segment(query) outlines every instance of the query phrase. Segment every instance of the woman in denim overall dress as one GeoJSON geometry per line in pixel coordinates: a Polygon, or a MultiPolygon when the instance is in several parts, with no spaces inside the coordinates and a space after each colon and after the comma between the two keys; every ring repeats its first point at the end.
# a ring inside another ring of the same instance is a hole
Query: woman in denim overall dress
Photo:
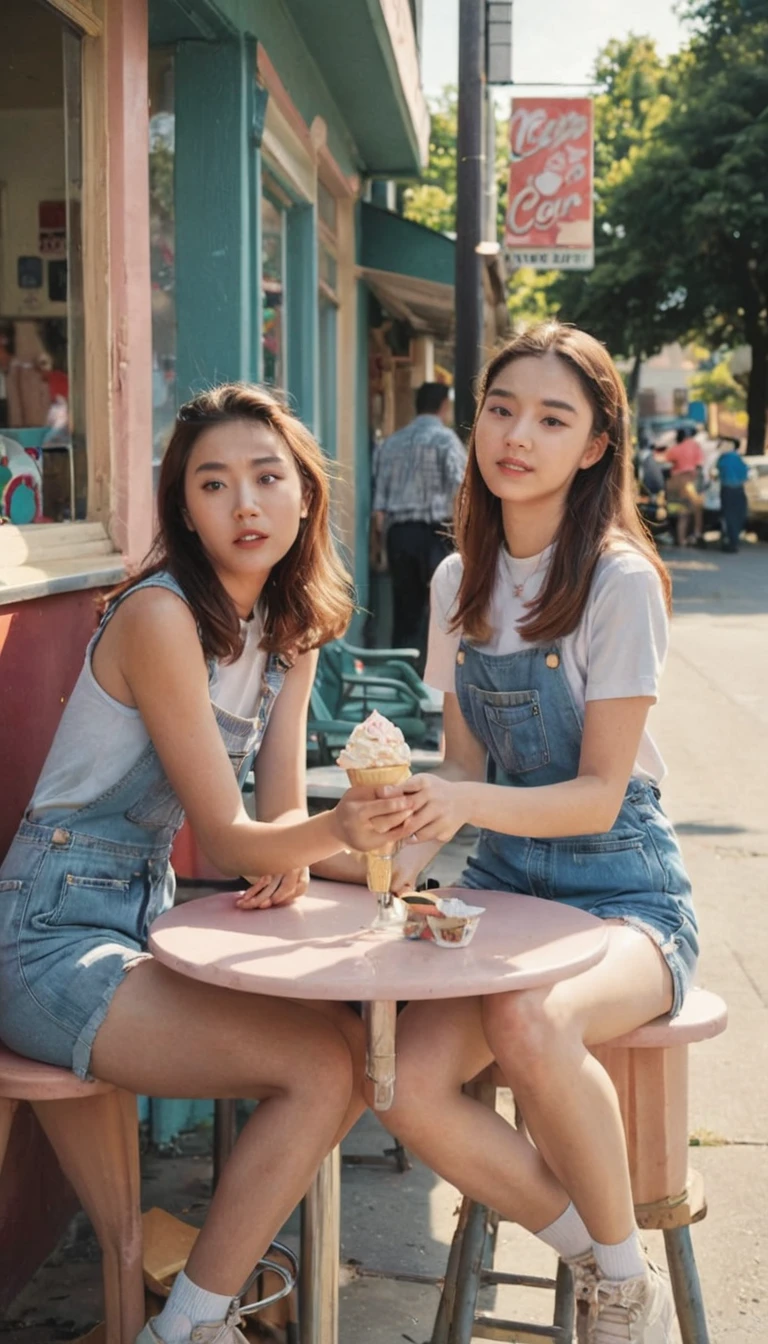
{"type": "Polygon", "coordinates": [[[426,1162],[465,1192],[537,1234],[573,1266],[579,1305],[579,1340],[600,1344],[622,1340],[661,1344],[672,1339],[673,1306],[666,1276],[644,1259],[635,1224],[626,1148],[615,1090],[588,1047],[612,1039],[665,1012],[678,1013],[698,959],[697,927],[677,838],[659,803],[663,764],[645,727],[667,646],[668,576],[639,523],[633,497],[628,407],[622,382],[604,347],[582,332],[552,322],[520,336],[494,358],[484,376],[457,516],[458,553],[444,561],[434,578],[427,682],[445,691],[445,763],[437,776],[417,776],[402,787],[415,802],[414,848],[401,850],[397,886],[408,886],[438,847],[467,822],[479,828],[479,842],[459,883],[475,889],[506,889],[569,903],[608,921],[609,950],[601,965],[547,989],[408,1007],[399,1021],[397,1097],[382,1121],[426,1162]],[[495,1057],[504,1069],[536,1147],[460,1089],[495,1057]]]}
{"type": "Polygon", "coordinates": [[[0,1039],[24,1055],[153,1096],[250,1097],[261,1101],[237,1143],[213,1198],[207,1222],[161,1316],[144,1328],[142,1342],[241,1339],[234,1298],[353,1113],[351,1041],[357,1042],[360,1022],[342,1005],[323,1009],[199,984],[166,969],[147,952],[148,926],[174,900],[170,848],[186,814],[215,866],[253,884],[236,901],[244,910],[287,903],[306,890],[308,864],[349,848],[365,851],[401,834],[410,807],[403,797],[377,801],[373,790],[351,789],[332,812],[307,819],[304,772],[307,708],[319,645],[343,632],[351,613],[350,586],[333,547],[328,523],[329,489],[320,449],[306,429],[270,394],[256,387],[225,385],[182,407],[164,459],[158,491],[159,533],[142,572],[111,595],[21,826],[0,871],[0,1039]],[[254,759],[258,822],[251,821],[243,807],[240,786],[254,759]]]}

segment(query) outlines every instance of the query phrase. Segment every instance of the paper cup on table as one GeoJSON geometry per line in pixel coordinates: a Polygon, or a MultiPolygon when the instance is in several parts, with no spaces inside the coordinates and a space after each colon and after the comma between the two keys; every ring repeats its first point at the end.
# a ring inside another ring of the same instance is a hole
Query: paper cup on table
{"type": "Polygon", "coordinates": [[[439,913],[435,915],[427,915],[427,923],[432,933],[434,942],[439,946],[449,948],[457,948],[466,947],[474,936],[481,916],[486,908],[470,906],[457,898],[443,899],[437,898],[436,903],[439,913]]]}

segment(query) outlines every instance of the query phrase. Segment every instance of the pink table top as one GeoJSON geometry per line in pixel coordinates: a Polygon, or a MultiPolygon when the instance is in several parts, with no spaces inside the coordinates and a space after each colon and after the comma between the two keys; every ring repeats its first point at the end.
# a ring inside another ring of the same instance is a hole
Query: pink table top
{"type": "Polygon", "coordinates": [[[165,965],[192,978],[236,989],[282,997],[339,1000],[394,1000],[451,998],[545,986],[579,973],[598,963],[605,954],[607,935],[601,920],[560,903],[503,892],[460,892],[469,902],[486,907],[471,945],[461,949],[443,949],[429,942],[413,942],[372,932],[368,927],[376,912],[375,898],[362,887],[314,880],[306,897],[283,909],[239,911],[231,892],[191,901],[166,913],[153,923],[148,946],[165,965]]]}

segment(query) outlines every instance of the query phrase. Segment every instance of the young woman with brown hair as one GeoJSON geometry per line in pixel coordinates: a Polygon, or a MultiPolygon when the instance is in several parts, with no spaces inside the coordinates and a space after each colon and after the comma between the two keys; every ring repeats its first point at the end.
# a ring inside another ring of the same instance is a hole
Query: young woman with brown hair
{"type": "Polygon", "coordinates": [[[399,854],[398,888],[409,885],[431,855],[466,822],[481,828],[478,846],[459,882],[472,888],[516,890],[577,905],[608,922],[609,948],[598,967],[547,990],[409,1006],[399,1019],[396,1104],[380,1119],[425,1161],[460,1188],[541,1237],[573,1266],[580,1305],[579,1339],[597,1344],[623,1340],[662,1344],[671,1339],[673,1310],[667,1280],[642,1254],[635,1223],[625,1142],[615,1090],[588,1048],[680,1007],[698,959],[696,923],[677,839],[658,801],[664,766],[645,725],[667,648],[670,582],[639,521],[632,492],[628,407],[620,376],[603,346],[579,330],[550,322],[518,337],[492,360],[483,377],[457,516],[457,554],[444,561],[434,577],[427,681],[445,692],[445,764],[439,775],[418,775],[402,787],[414,804],[414,845],[399,854]],[[508,1079],[536,1146],[460,1090],[495,1057],[508,1079]]]}
{"type": "Polygon", "coordinates": [[[351,614],[350,586],[329,536],[329,487],[321,451],[307,430],[268,391],[234,384],[206,392],[181,409],[163,462],[158,493],[159,529],[151,555],[141,572],[111,594],[22,824],[0,871],[0,1038],[24,1055],[155,1096],[259,1098],[222,1176],[202,1232],[161,1316],[142,1331],[142,1343],[241,1339],[232,1303],[264,1249],[306,1189],[320,1160],[347,1126],[353,1075],[349,1044],[360,1027],[350,1010],[332,1005],[326,1011],[192,982],[160,965],[146,951],[148,926],[174,900],[170,848],[186,814],[208,856],[224,872],[247,875],[253,886],[238,902],[244,908],[286,903],[306,890],[307,865],[349,847],[363,852],[403,833],[410,806],[404,798],[377,800],[372,790],[352,789],[331,812],[307,819],[304,774],[307,708],[319,645],[343,632],[351,614]],[[240,785],[255,756],[256,822],[243,808],[240,785]]]}

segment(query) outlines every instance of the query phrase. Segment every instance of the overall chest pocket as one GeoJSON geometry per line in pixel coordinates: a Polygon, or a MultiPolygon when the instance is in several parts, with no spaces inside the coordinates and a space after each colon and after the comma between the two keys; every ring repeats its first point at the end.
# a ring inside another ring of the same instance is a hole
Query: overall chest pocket
{"type": "Polygon", "coordinates": [[[470,685],[469,690],[477,730],[492,756],[507,774],[516,775],[534,770],[550,763],[550,754],[538,692],[534,690],[514,692],[492,692],[470,685]]]}

